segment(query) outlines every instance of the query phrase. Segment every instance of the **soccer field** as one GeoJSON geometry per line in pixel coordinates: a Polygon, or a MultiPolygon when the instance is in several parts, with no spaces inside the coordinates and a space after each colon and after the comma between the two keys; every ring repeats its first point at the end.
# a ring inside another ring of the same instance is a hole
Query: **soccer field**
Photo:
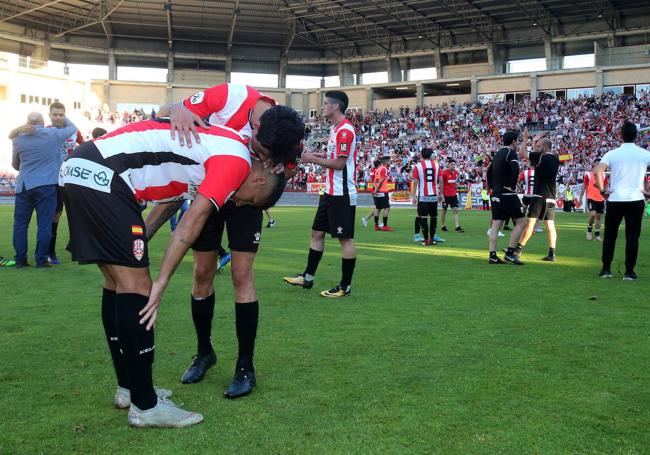
{"type": "MultiPolygon", "coordinates": [[[[309,291],[284,285],[280,277],[304,271],[314,207],[300,208],[277,207],[273,211],[278,223],[274,229],[264,229],[261,248],[254,267],[261,309],[256,353],[257,387],[252,395],[232,402],[221,397],[232,376],[236,354],[233,294],[228,269],[214,279],[218,295],[212,338],[220,361],[199,384],[181,385],[180,377],[195,352],[195,338],[190,312],[191,256],[187,256],[170,284],[159,314],[156,336],[155,384],[174,389],[173,401],[205,415],[202,425],[180,430],[138,430],[127,427],[127,412],[112,408],[116,383],[100,320],[101,275],[96,267],[74,265],[62,251],[68,236],[64,220],[60,229],[59,248],[64,264],[48,270],[0,268],[0,408],[0,454],[29,453],[170,453],[378,453],[493,453],[578,454],[648,453],[650,445],[650,316],[650,230],[646,224],[642,233],[637,282],[622,282],[624,241],[622,229],[610,280],[599,279],[601,243],[584,240],[585,214],[558,214],[558,262],[549,264],[539,260],[546,252],[546,234],[535,234],[524,253],[525,267],[487,265],[487,212],[460,212],[465,233],[440,233],[448,242],[427,248],[412,242],[414,209],[394,209],[390,221],[396,232],[375,232],[357,225],[358,259],[350,298],[329,300],[318,296],[318,291],[335,286],[340,276],[340,247],[329,238],[313,289],[309,291]]],[[[13,256],[11,237],[13,206],[0,206],[0,256],[13,256]]],[[[152,242],[150,252],[155,275],[170,234],[167,225],[152,242]]],[[[32,252],[36,235],[30,234],[32,252]]]]}

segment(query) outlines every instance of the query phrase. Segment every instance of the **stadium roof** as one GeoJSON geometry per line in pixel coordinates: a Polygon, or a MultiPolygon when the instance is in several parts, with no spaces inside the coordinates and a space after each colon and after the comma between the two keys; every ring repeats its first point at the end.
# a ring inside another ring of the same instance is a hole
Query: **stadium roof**
{"type": "Polygon", "coordinates": [[[162,1],[148,0],[16,0],[0,4],[0,32],[9,33],[8,25],[23,29],[22,36],[39,36],[62,48],[73,45],[161,52],[192,52],[225,56],[236,54],[298,59],[335,58],[426,49],[460,49],[480,45],[540,42],[549,37],[575,36],[630,30],[650,32],[650,3],[646,0],[434,0],[166,0],[162,1]]]}

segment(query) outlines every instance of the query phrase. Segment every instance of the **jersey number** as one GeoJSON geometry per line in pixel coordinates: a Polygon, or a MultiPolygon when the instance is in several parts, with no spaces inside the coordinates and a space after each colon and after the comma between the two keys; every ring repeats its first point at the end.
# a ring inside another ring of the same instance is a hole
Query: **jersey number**
{"type": "Polygon", "coordinates": [[[428,182],[433,182],[434,180],[434,170],[429,168],[428,167],[425,171],[425,181],[428,182]]]}

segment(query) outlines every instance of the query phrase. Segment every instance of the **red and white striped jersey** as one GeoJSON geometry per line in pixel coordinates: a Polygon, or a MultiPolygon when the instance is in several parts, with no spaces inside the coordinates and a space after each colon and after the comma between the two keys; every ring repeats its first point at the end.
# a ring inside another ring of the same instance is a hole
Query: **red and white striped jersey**
{"type": "Polygon", "coordinates": [[[526,196],[532,196],[534,193],[533,189],[534,187],[534,182],[535,176],[534,178],[535,171],[531,168],[521,172],[518,179],[521,184],[523,188],[524,194],[526,196]]]}
{"type": "Polygon", "coordinates": [[[440,173],[439,162],[429,159],[423,159],[414,166],[412,179],[418,181],[418,199],[423,201],[423,198],[438,197],[438,185],[437,185],[440,173]]]}
{"type": "Polygon", "coordinates": [[[347,157],[346,166],[341,170],[327,169],[325,193],[337,196],[357,193],[356,182],[356,136],[354,128],[347,118],[345,119],[331,129],[327,149],[327,159],[335,159],[339,157],[347,157]]]}
{"type": "MultiPolygon", "coordinates": [[[[61,150],[61,157],[62,161],[68,158],[72,153],[78,144],[79,146],[85,142],[81,134],[78,130],[74,133],[63,142],[61,150]]],[[[48,128],[54,128],[54,125],[49,125],[48,128]]]]}
{"type": "Polygon", "coordinates": [[[122,177],[131,187],[138,201],[169,201],[193,198],[197,192],[210,199],[219,210],[223,205],[242,184],[250,172],[251,162],[249,151],[244,139],[237,132],[227,128],[214,126],[207,129],[197,129],[202,140],[191,147],[181,147],[177,140],[172,140],[169,132],[170,124],[153,120],[129,124],[93,141],[104,159],[107,166],[122,177]]]}
{"type": "Polygon", "coordinates": [[[203,118],[207,118],[210,124],[227,127],[237,131],[247,139],[252,138],[252,129],[250,123],[251,111],[260,98],[275,107],[276,103],[272,98],[263,95],[253,87],[237,84],[220,84],[197,93],[182,102],[187,109],[203,118]]]}

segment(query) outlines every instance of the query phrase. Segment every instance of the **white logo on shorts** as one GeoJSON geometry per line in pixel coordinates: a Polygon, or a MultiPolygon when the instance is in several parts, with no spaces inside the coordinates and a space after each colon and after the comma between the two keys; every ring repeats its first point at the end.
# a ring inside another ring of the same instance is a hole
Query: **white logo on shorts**
{"type": "Polygon", "coordinates": [[[260,242],[261,234],[260,232],[256,232],[254,235],[254,242],[255,244],[259,244],[260,242]]]}
{"type": "Polygon", "coordinates": [[[343,229],[340,225],[338,228],[337,226],[337,234],[341,234],[343,233],[343,229]]]}
{"type": "Polygon", "coordinates": [[[111,193],[111,182],[114,175],[114,171],[107,167],[89,160],[80,158],[71,158],[64,162],[59,171],[59,185],[62,186],[66,184],[73,184],[86,187],[95,190],[107,193],[111,193]]]}

